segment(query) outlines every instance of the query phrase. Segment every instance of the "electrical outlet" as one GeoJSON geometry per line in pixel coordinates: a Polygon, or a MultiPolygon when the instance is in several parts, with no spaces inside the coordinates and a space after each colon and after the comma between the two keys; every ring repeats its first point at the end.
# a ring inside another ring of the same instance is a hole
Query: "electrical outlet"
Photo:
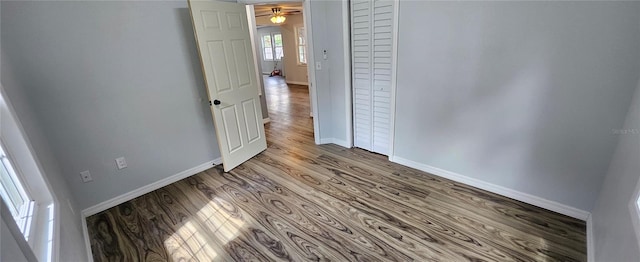
{"type": "Polygon", "coordinates": [[[80,175],[83,182],[85,183],[93,181],[92,177],[89,171],[88,170],[80,172],[80,175]]]}
{"type": "Polygon", "coordinates": [[[120,158],[116,158],[115,160],[118,170],[123,169],[127,167],[127,165],[126,161],[124,157],[118,157],[120,158]]]}

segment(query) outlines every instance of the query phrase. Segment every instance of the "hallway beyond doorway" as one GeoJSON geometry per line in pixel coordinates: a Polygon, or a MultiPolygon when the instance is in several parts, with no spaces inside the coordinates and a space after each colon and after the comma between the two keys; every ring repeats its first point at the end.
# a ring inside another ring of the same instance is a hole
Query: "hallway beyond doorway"
{"type": "MultiPolygon", "coordinates": [[[[288,130],[294,131],[289,128],[298,128],[302,131],[310,133],[313,138],[313,120],[310,116],[310,111],[309,90],[307,85],[301,85],[287,84],[284,78],[279,76],[270,77],[268,76],[263,76],[267,103],[270,121],[270,125],[286,125],[288,130]]],[[[269,128],[269,125],[264,128],[269,128]]]]}

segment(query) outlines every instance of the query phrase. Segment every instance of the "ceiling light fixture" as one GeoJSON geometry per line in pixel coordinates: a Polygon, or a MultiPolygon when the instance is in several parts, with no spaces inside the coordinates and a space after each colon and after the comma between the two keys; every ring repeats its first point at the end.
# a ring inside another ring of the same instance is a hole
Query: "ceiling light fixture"
{"type": "Polygon", "coordinates": [[[273,15],[272,16],[270,19],[271,22],[275,24],[279,24],[283,23],[286,19],[286,17],[282,15],[281,10],[281,8],[272,8],[273,15]]]}

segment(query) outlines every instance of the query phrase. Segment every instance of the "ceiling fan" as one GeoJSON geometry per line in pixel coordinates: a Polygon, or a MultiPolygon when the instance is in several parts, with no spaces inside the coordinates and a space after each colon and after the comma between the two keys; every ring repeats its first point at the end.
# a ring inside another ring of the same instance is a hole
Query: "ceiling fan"
{"type": "Polygon", "coordinates": [[[269,11],[265,8],[259,8],[262,10],[257,10],[258,8],[256,5],[256,15],[254,16],[258,17],[273,16],[274,14],[273,8],[278,9],[281,15],[288,16],[300,14],[302,14],[302,11],[298,9],[300,8],[290,7],[273,7],[269,8],[272,9],[269,11]]]}

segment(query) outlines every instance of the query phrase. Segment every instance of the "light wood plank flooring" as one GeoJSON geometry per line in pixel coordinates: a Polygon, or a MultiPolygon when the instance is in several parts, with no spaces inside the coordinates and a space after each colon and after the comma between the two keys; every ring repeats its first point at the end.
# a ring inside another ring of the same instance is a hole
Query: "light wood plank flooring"
{"type": "Polygon", "coordinates": [[[268,101],[271,123],[266,125],[269,149],[226,174],[219,166],[87,218],[93,256],[96,261],[586,261],[585,223],[568,217],[387,161],[386,157],[358,149],[347,149],[334,145],[316,146],[313,141],[312,120],[309,116],[308,90],[306,86],[288,86],[279,78],[266,78],[268,101]]]}

